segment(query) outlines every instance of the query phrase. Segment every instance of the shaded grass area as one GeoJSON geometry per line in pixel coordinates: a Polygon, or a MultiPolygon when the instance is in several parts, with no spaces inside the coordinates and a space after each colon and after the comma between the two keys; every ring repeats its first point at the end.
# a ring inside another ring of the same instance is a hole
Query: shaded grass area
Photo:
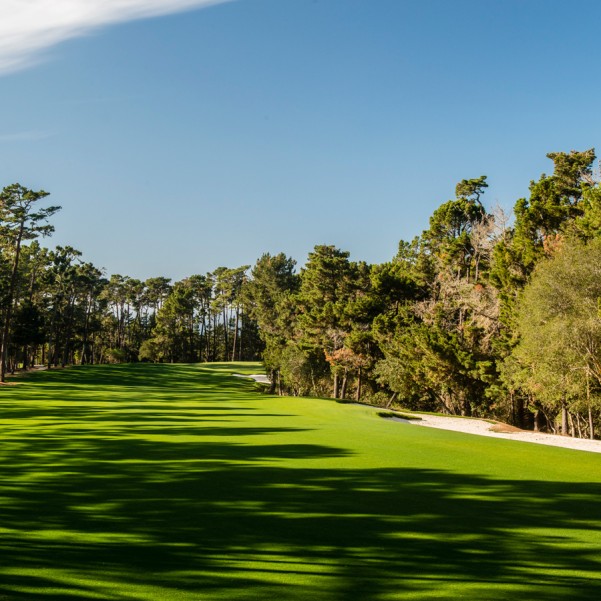
{"type": "Polygon", "coordinates": [[[402,413],[395,411],[377,411],[377,414],[379,417],[392,419],[393,418],[411,421],[421,421],[422,418],[413,414],[409,413],[402,413]]]}
{"type": "Polygon", "coordinates": [[[0,389],[0,599],[82,600],[87,599],[277,600],[498,599],[599,599],[601,595],[601,455],[435,430],[380,419],[374,409],[319,400],[261,396],[250,381],[230,376],[234,373],[258,373],[259,365],[221,364],[208,366],[170,365],[97,366],[34,374],[17,385],[0,389]]]}

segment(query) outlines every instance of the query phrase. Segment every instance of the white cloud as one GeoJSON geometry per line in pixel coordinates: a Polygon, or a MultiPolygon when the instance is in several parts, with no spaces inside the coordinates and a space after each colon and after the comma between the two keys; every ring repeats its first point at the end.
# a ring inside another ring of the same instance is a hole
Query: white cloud
{"type": "Polygon", "coordinates": [[[7,133],[0,133],[0,143],[4,142],[8,142],[35,141],[46,139],[55,135],[51,132],[43,131],[21,131],[23,132],[7,133]]]}
{"type": "Polygon", "coordinates": [[[44,50],[65,40],[84,35],[99,27],[130,20],[163,15],[225,2],[230,0],[0,0],[0,74],[22,69],[39,59],[44,50]]]}

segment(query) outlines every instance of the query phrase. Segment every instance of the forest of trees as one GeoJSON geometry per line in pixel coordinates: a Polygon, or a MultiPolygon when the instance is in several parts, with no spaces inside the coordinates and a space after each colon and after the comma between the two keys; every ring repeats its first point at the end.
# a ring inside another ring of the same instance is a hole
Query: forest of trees
{"type": "Polygon", "coordinates": [[[329,245],[316,246],[301,269],[290,256],[264,254],[253,266],[221,267],[206,275],[192,275],[178,282],[160,276],[141,281],[124,275],[107,276],[72,247],[44,248],[39,241],[52,233],[51,217],[60,207],[43,206],[48,193],[10,184],[0,192],[0,291],[2,324],[0,378],[3,382],[7,373],[37,365],[55,367],[76,364],[144,361],[187,362],[263,359],[275,393],[320,396],[468,416],[493,417],[521,427],[592,438],[601,430],[601,187],[592,150],[550,153],[554,172],[531,182],[529,197],[517,200],[513,215],[486,208],[482,199],[488,184],[485,176],[459,182],[455,199],[443,203],[431,216],[428,228],[411,241],[400,241],[398,254],[387,263],[373,265],[351,261],[347,252],[329,245]]]}

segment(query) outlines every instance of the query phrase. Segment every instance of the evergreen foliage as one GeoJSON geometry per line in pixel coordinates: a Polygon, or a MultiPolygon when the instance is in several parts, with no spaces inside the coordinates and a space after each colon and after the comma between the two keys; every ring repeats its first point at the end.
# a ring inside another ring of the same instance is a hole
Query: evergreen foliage
{"type": "Polygon", "coordinates": [[[463,415],[490,416],[524,427],[535,427],[580,436],[594,436],[601,425],[601,187],[593,168],[596,153],[592,150],[548,153],[555,169],[531,182],[529,197],[516,201],[513,224],[501,211],[487,209],[482,200],[488,184],[486,176],[459,181],[454,199],[443,202],[430,218],[429,227],[411,242],[401,241],[395,258],[377,266],[351,260],[348,252],[329,245],[317,245],[297,273],[295,260],[282,254],[261,256],[253,267],[222,268],[175,282],[160,276],[143,281],[120,275],[105,275],[70,246],[44,249],[36,239],[53,231],[48,221],[59,207],[37,208],[48,193],[31,191],[15,183],[0,193],[0,307],[3,327],[1,373],[43,364],[49,367],[78,363],[235,361],[262,359],[271,380],[271,393],[324,396],[463,415]]]}

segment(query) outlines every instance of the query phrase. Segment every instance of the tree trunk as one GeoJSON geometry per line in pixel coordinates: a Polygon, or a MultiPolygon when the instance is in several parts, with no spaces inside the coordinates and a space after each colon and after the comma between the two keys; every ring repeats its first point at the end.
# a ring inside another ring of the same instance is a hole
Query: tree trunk
{"type": "Polygon", "coordinates": [[[237,307],[236,311],[235,324],[232,349],[232,362],[235,361],[236,357],[236,353],[238,338],[239,315],[239,311],[237,307]]]}
{"type": "Polygon", "coordinates": [[[269,394],[275,394],[276,386],[276,374],[275,370],[271,370],[269,379],[270,383],[269,394]]]}
{"type": "Polygon", "coordinates": [[[91,310],[91,303],[88,297],[86,307],[84,323],[83,334],[82,346],[81,365],[85,365],[88,361],[88,337],[89,321],[91,310]]]}
{"type": "Polygon", "coordinates": [[[70,348],[72,335],[73,325],[73,318],[75,299],[74,297],[71,297],[67,305],[67,309],[66,313],[67,317],[67,322],[65,330],[65,339],[63,352],[63,356],[61,364],[63,368],[68,364],[69,360],[70,348]]]}
{"type": "Polygon", "coordinates": [[[224,344],[224,361],[228,360],[229,353],[229,349],[228,330],[229,320],[225,306],[224,305],[223,314],[223,322],[224,344]]]}
{"type": "Polygon", "coordinates": [[[576,436],[576,432],[574,424],[573,415],[569,412],[568,411],[568,416],[569,432],[571,437],[575,437],[576,436]]]}
{"type": "Polygon", "coordinates": [[[590,439],[593,440],[594,438],[594,423],[593,418],[592,407],[590,397],[590,388],[589,377],[589,373],[587,370],[587,399],[588,411],[589,433],[590,439]]]}
{"type": "Polygon", "coordinates": [[[539,409],[537,409],[534,415],[534,425],[533,429],[535,433],[541,431],[541,413],[539,409]]]}
{"type": "Polygon", "coordinates": [[[212,357],[212,361],[216,361],[217,359],[217,354],[216,356],[217,348],[217,315],[215,312],[213,315],[213,345],[211,357],[212,357]]]}
{"type": "Polygon", "coordinates": [[[582,430],[581,425],[581,418],[578,412],[575,415],[576,420],[576,424],[578,433],[578,438],[583,438],[582,430]]]}
{"type": "Polygon", "coordinates": [[[243,342],[244,326],[244,322],[243,315],[244,314],[240,313],[240,329],[238,334],[239,344],[239,355],[238,360],[241,361],[243,360],[243,342]]]}
{"type": "Polygon", "coordinates": [[[334,375],[333,390],[333,398],[336,399],[338,398],[338,374],[337,371],[334,375]]]}
{"type": "Polygon", "coordinates": [[[356,395],[356,401],[359,402],[361,397],[362,376],[362,370],[360,366],[358,369],[358,377],[356,395]]]}
{"type": "Polygon", "coordinates": [[[348,372],[347,368],[345,368],[344,375],[342,381],[341,389],[340,394],[340,398],[343,399],[346,397],[346,392],[348,376],[348,372]]]}
{"type": "MultiPolygon", "coordinates": [[[[199,324],[199,361],[203,361],[203,344],[206,346],[205,335],[205,327],[204,316],[199,324]]],[[[205,349],[205,358],[206,356],[206,348],[205,349]]]]}
{"type": "Polygon", "coordinates": [[[9,335],[14,303],[14,299],[16,288],[16,284],[23,232],[24,232],[25,220],[20,222],[19,232],[16,241],[14,262],[12,268],[11,276],[8,294],[8,300],[2,334],[2,347],[0,361],[0,382],[5,382],[6,366],[8,353],[9,335]]]}
{"type": "Polygon", "coordinates": [[[569,435],[568,428],[568,413],[566,403],[565,405],[565,401],[562,405],[561,412],[561,433],[564,437],[569,435]]]}

